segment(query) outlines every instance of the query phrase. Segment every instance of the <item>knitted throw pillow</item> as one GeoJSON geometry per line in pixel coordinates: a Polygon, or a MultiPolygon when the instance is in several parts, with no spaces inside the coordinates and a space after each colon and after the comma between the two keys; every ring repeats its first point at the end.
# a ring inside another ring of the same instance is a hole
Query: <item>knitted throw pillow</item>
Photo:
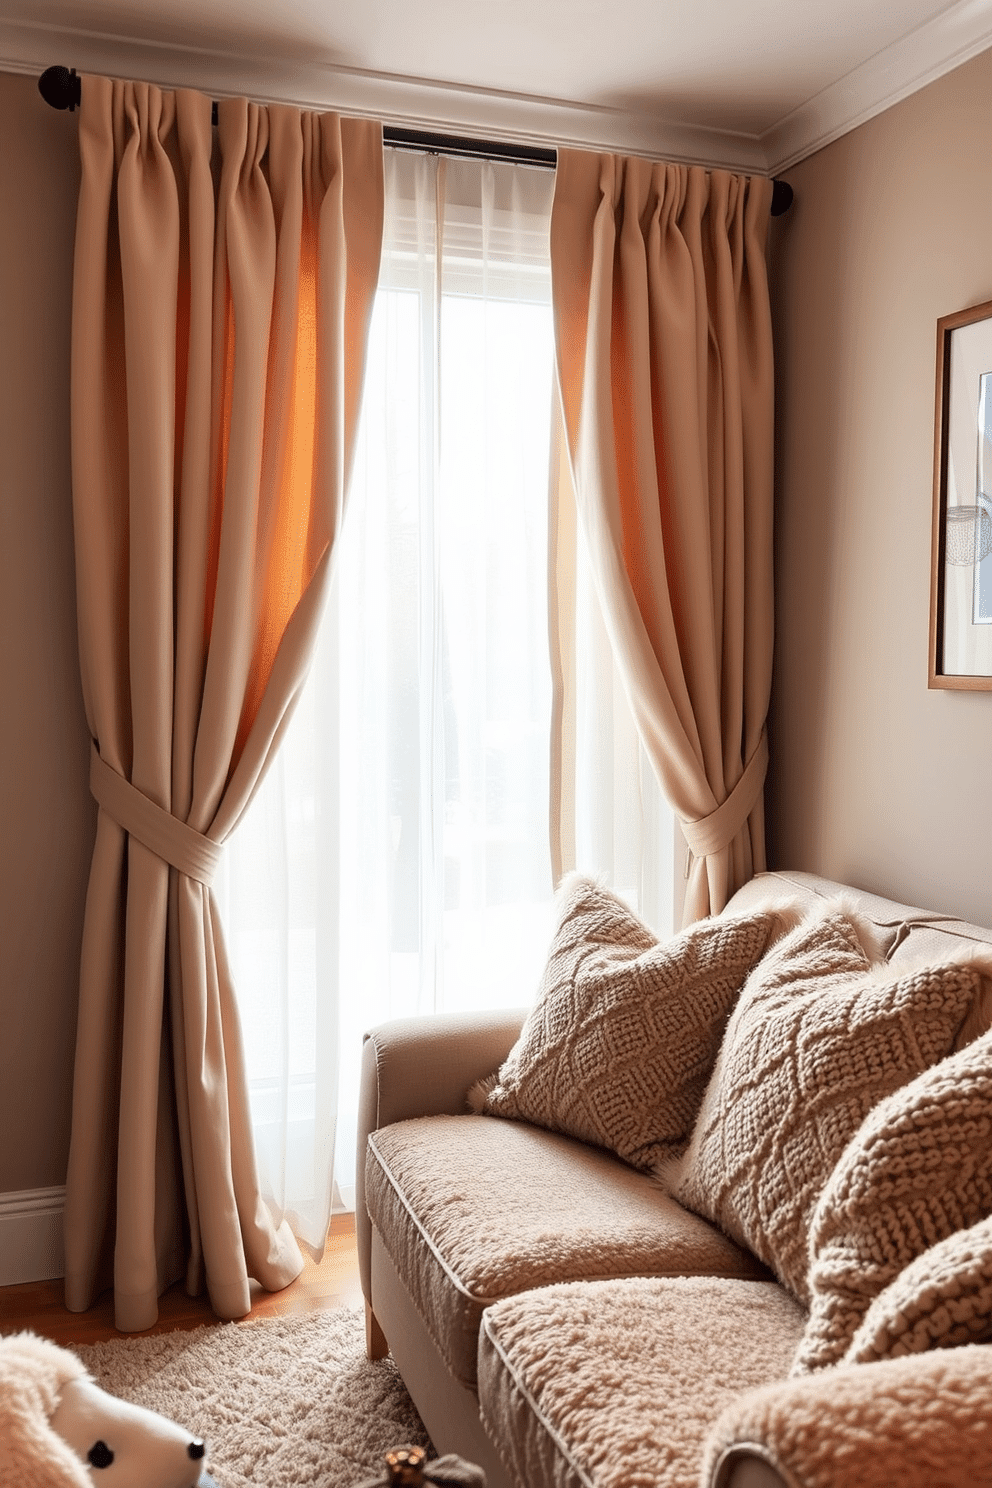
{"type": "MultiPolygon", "coordinates": [[[[823,1193],[813,1219],[810,1238],[811,1315],[793,1366],[793,1374],[808,1373],[844,1358],[864,1322],[867,1330],[856,1345],[860,1353],[869,1346],[879,1324],[888,1332],[883,1291],[932,1246],[992,1216],[992,1034],[986,1034],[894,1094],[872,1111],[843,1155],[823,1193]],[[881,1308],[869,1323],[868,1314],[877,1297],[881,1308]]],[[[938,1279],[955,1248],[935,1251],[929,1263],[938,1279]]],[[[921,1273],[917,1271],[903,1279],[911,1292],[921,1273]]],[[[989,1260],[978,1258],[978,1273],[989,1260]]],[[[961,1257],[969,1241],[961,1237],[961,1257]]],[[[920,1304],[910,1302],[910,1318],[920,1304]]]]}
{"type": "Polygon", "coordinates": [[[469,1091],[469,1105],[477,1112],[523,1120],[608,1149],[636,1168],[648,1170],[681,1150],[688,1138],[732,1006],[748,973],[771,944],[797,921],[798,911],[784,904],[740,917],[713,917],[700,921],[663,944],[614,893],[587,878],[572,874],[559,889],[556,928],[538,999],[502,1068],[469,1091]]]}
{"type": "Polygon", "coordinates": [[[932,1348],[992,1340],[992,1217],[947,1237],[910,1263],[872,1302],[844,1356],[843,1363],[869,1362],[923,1352],[932,1348]]]}
{"type": "Polygon", "coordinates": [[[846,1145],[869,1111],[882,1099],[949,1054],[982,987],[982,971],[961,963],[896,973],[885,965],[871,964],[871,923],[834,905],[787,936],[751,974],[732,1017],[688,1149],[675,1175],[675,1197],[690,1209],[718,1223],[732,1238],[750,1248],[804,1304],[809,1300],[807,1243],[813,1209],[846,1145]]]}

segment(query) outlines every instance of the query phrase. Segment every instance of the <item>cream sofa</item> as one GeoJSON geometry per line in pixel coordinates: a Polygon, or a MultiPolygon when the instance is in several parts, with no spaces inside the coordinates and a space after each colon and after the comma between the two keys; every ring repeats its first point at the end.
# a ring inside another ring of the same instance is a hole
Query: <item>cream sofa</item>
{"type": "MultiPolygon", "coordinates": [[[[840,1364],[801,1378],[788,1378],[808,1313],[753,1254],[669,1196],[654,1178],[600,1149],[527,1123],[468,1113],[467,1090],[502,1064],[519,1035],[526,1010],[513,1013],[392,1022],[366,1034],[363,1057],[356,1223],[370,1357],[392,1354],[439,1452],[455,1451],[485,1467],[490,1487],[568,1485],[602,1488],[708,1483],[721,1488],[822,1488],[828,1485],[992,1483],[992,1406],[975,1411],[975,1395],[986,1396],[992,1352],[976,1343],[871,1363],[840,1364]]],[[[811,910],[842,892],[874,926],[880,953],[893,968],[992,945],[991,931],[800,873],[762,874],[740,891],[724,913],[739,915],[788,896],[811,910]]]]}

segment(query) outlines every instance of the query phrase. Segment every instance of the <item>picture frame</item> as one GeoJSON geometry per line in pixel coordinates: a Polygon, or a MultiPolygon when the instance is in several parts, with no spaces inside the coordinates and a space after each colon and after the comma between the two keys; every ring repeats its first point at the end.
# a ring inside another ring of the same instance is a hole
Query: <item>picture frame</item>
{"type": "Polygon", "coordinates": [[[992,690],[992,300],[941,318],[937,324],[929,669],[929,688],[992,690]]]}

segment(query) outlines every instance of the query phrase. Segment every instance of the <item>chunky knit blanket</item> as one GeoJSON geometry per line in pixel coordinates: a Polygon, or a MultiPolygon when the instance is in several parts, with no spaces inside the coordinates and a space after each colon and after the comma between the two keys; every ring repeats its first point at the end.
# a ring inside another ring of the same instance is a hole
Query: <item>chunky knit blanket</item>
{"type": "MultiPolygon", "coordinates": [[[[910,1343],[927,1307],[927,1277],[952,1300],[954,1263],[971,1269],[979,1312],[984,1272],[989,1263],[986,1232],[971,1237],[978,1250],[969,1260],[961,1241],[920,1261],[931,1249],[992,1215],[992,1036],[991,1032],[943,1061],[879,1104],[865,1120],[838,1163],[816,1207],[810,1237],[810,1318],[792,1372],[808,1373],[844,1359],[857,1336],[856,1358],[893,1350],[891,1338],[900,1333],[910,1343]],[[920,1263],[886,1299],[882,1295],[915,1261],[920,1263]]],[[[938,1332],[951,1333],[951,1322],[938,1324],[938,1332]]],[[[917,1336],[923,1342],[926,1324],[917,1336]]]]}
{"type": "Polygon", "coordinates": [[[956,1233],[932,1247],[902,1271],[871,1304],[845,1355],[844,1363],[866,1362],[918,1353],[934,1348],[992,1340],[992,1217],[956,1233]]]}

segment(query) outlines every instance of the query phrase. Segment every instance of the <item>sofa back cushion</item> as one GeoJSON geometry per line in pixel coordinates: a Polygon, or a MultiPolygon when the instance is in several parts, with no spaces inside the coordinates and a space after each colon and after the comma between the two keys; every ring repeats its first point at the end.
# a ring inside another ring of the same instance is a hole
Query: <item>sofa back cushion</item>
{"type": "Polygon", "coordinates": [[[538,998],[509,1057],[495,1074],[469,1091],[469,1103],[475,1112],[522,1120],[608,1149],[639,1170],[650,1171],[662,1167],[685,1148],[731,1010],[749,973],[772,944],[797,923],[798,911],[783,902],[769,903],[754,912],[703,919],[664,943],[614,893],[589,878],[573,875],[564,882],[557,901],[557,924],[538,998]]]}
{"type": "Polygon", "coordinates": [[[687,1152],[671,1178],[675,1196],[688,1208],[718,1223],[729,1235],[751,1248],[801,1301],[808,1303],[808,1235],[814,1207],[847,1143],[876,1104],[951,1053],[985,993],[985,974],[980,964],[961,963],[896,969],[880,961],[872,924],[836,901],[812,916],[776,945],[751,973],[730,1021],[687,1152]]]}

